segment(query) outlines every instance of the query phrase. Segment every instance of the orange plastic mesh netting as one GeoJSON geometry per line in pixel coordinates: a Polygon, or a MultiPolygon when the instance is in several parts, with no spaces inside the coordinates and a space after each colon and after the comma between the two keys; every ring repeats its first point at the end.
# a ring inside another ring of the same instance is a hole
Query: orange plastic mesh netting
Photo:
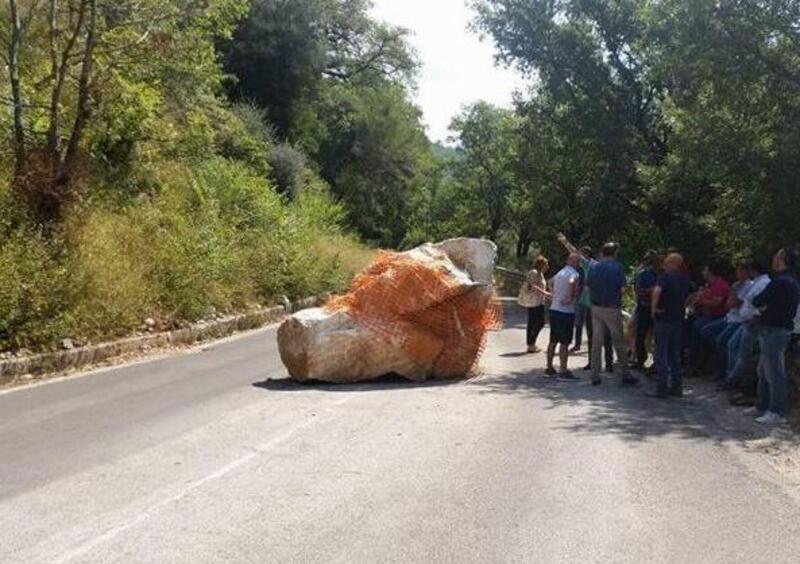
{"type": "Polygon", "coordinates": [[[502,309],[492,287],[468,283],[455,277],[445,263],[424,262],[402,253],[382,251],[368,268],[355,278],[346,294],[332,298],[327,305],[327,309],[344,311],[389,341],[400,345],[409,357],[422,366],[429,365],[433,354],[435,356],[431,376],[439,378],[462,377],[472,372],[485,346],[487,331],[499,329],[502,325],[502,309]]]}

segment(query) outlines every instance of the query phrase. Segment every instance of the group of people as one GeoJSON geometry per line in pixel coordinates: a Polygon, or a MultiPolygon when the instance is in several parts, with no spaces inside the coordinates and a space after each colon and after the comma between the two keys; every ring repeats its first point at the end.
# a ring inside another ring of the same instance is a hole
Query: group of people
{"type": "Polygon", "coordinates": [[[636,306],[627,323],[623,309],[623,296],[628,286],[625,268],[618,259],[619,244],[606,243],[597,257],[589,247],[577,248],[562,233],[557,236],[567,251],[566,265],[548,280],[549,262],[544,256],[537,257],[520,290],[519,303],[528,310],[527,343],[529,353],[541,352],[536,342],[548,316],[551,335],[546,350],[546,375],[566,381],[579,380],[569,368],[569,356],[581,349],[584,327],[588,338],[589,362],[583,369],[590,371],[592,385],[602,385],[601,371],[617,372],[622,386],[638,386],[641,373],[654,373],[657,381],[648,394],[657,398],[683,397],[683,374],[699,375],[713,362],[720,380],[720,389],[736,390],[753,383],[758,398],[751,409],[760,423],[773,424],[783,422],[787,411],[788,386],[785,352],[794,335],[800,334],[800,284],[794,272],[798,264],[797,251],[791,247],[781,248],[772,258],[772,275],[756,260],[743,261],[736,267],[736,279],[730,285],[719,268],[709,264],[703,270],[703,284],[693,284],[685,259],[676,249],[645,253],[632,285],[636,306]],[[748,369],[757,350],[758,356],[756,379],[747,379],[748,369]],[[654,363],[647,368],[651,341],[654,349],[654,363]]]}

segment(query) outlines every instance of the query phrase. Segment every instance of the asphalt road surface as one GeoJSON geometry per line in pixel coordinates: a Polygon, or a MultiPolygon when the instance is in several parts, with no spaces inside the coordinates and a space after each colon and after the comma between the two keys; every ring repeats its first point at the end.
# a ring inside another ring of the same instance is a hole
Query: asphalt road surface
{"type": "Polygon", "coordinates": [[[520,316],[511,315],[503,331],[493,335],[483,363],[486,375],[473,381],[450,384],[413,385],[397,382],[348,386],[297,386],[288,382],[276,351],[274,327],[210,346],[203,351],[101,372],[0,395],[0,563],[72,562],[169,563],[242,562],[609,562],[800,563],[800,510],[796,486],[740,446],[701,406],[690,399],[665,404],[645,397],[641,390],[621,390],[609,378],[602,387],[555,382],[542,377],[542,357],[519,354],[524,336],[520,316]]]}

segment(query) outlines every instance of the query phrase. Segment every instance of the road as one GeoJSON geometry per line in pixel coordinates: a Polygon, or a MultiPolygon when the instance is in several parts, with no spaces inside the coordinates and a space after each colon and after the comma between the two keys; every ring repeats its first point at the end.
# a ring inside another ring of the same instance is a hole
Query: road
{"type": "Polygon", "coordinates": [[[202,351],[96,373],[0,395],[0,563],[78,562],[163,563],[247,562],[636,562],[798,562],[800,558],[800,509],[795,485],[739,448],[737,440],[718,425],[705,408],[689,399],[665,404],[645,397],[641,390],[621,390],[608,379],[602,387],[554,382],[542,377],[542,357],[517,354],[524,336],[520,316],[510,315],[503,331],[493,335],[483,363],[485,375],[472,381],[447,384],[413,385],[392,381],[369,385],[308,387],[289,384],[277,354],[274,327],[213,345],[202,351]]]}

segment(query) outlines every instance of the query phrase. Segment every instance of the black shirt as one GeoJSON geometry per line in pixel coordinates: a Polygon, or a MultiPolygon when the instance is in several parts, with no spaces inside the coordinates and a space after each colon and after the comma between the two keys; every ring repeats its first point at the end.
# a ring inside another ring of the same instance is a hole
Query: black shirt
{"type": "Polygon", "coordinates": [[[645,290],[651,290],[657,283],[659,278],[657,272],[652,268],[644,268],[637,274],[635,288],[637,291],[637,304],[643,307],[650,307],[651,301],[651,295],[649,291],[644,295],[638,295],[638,291],[645,290]]]}
{"type": "Polygon", "coordinates": [[[671,271],[662,275],[657,284],[661,289],[661,294],[658,306],[659,313],[656,314],[656,320],[669,323],[679,323],[683,321],[685,314],[685,305],[689,292],[689,280],[685,275],[678,271],[671,271]]]}
{"type": "Polygon", "coordinates": [[[800,285],[794,275],[789,272],[783,272],[774,277],[766,289],[752,300],[753,305],[760,309],[765,307],[760,317],[761,325],[790,330],[794,329],[794,320],[800,300],[800,285]]]}

